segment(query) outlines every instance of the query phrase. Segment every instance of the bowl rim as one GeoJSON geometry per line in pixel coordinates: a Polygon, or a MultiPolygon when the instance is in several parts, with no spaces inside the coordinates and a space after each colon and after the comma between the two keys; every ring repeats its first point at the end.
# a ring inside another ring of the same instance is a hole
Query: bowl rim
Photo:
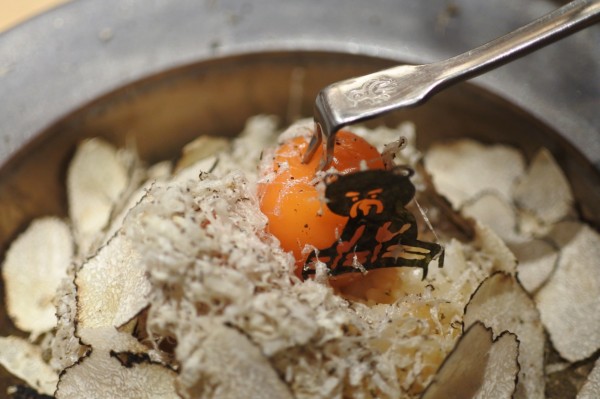
{"type": "MultiPolygon", "coordinates": [[[[101,2],[87,1],[67,2],[0,35],[0,92],[9,93],[0,109],[0,168],[20,149],[48,127],[84,104],[118,88],[169,69],[217,57],[276,51],[311,51],[342,52],[417,63],[434,61],[454,55],[515,28],[556,7],[555,3],[545,0],[532,0],[520,5],[499,1],[463,0],[452,10],[446,0],[432,0],[426,3],[407,0],[374,0],[367,9],[360,0],[296,1],[292,0],[243,2],[232,0],[200,2],[188,0],[146,2],[142,0],[106,0],[101,2]]],[[[552,128],[564,137],[600,171],[600,113],[593,110],[600,100],[600,55],[593,44],[600,42],[600,26],[594,26],[502,68],[475,79],[477,84],[511,102],[552,128]]]]}

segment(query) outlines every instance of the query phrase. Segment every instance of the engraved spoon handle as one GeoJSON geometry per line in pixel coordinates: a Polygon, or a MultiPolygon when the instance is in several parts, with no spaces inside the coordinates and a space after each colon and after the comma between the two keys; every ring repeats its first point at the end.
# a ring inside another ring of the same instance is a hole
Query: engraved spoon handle
{"type": "Polygon", "coordinates": [[[316,98],[315,109],[316,132],[304,157],[304,161],[309,161],[322,141],[322,136],[326,137],[326,154],[319,168],[324,169],[331,164],[336,132],[344,126],[375,117],[396,109],[417,105],[423,102],[432,95],[451,84],[471,78],[509,62],[599,21],[600,21],[600,0],[575,0],[514,31],[467,52],[443,61],[422,65],[403,65],[366,75],[338,82],[328,86],[321,91],[316,98]]]}

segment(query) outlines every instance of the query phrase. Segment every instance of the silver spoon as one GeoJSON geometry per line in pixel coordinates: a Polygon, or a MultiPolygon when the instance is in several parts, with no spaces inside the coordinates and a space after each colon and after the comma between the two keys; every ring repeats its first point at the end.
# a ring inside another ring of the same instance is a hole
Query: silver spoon
{"type": "Polygon", "coordinates": [[[314,112],[315,130],[303,159],[304,164],[310,161],[325,137],[325,154],[320,163],[319,169],[324,170],[332,163],[336,132],[343,127],[357,122],[373,118],[397,109],[417,105],[451,84],[477,76],[529,53],[595,23],[600,21],[600,0],[575,0],[510,33],[467,52],[443,61],[422,65],[402,65],[363,76],[334,83],[321,90],[316,99],[314,112]]]}

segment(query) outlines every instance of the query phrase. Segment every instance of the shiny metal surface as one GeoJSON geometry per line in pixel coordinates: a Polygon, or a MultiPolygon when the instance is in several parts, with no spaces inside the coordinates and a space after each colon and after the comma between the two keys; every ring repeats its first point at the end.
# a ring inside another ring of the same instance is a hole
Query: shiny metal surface
{"type": "Polygon", "coordinates": [[[373,118],[398,109],[418,105],[440,90],[454,83],[476,76],[505,64],[588,26],[600,20],[600,0],[575,0],[559,8],[512,32],[491,41],[483,45],[446,60],[424,65],[402,65],[381,71],[331,84],[319,92],[315,104],[315,131],[303,160],[307,163],[325,138],[324,156],[320,163],[320,169],[326,169],[332,162],[336,132],[345,126],[373,118]]]}

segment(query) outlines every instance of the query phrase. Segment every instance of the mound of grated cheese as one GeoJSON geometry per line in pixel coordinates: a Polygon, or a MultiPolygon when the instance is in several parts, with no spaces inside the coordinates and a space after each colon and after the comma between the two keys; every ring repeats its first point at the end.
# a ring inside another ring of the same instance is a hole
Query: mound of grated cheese
{"type": "MultiPolygon", "coordinates": [[[[214,332],[229,329],[239,332],[238,339],[249,342],[219,342],[218,345],[254,345],[264,358],[266,375],[271,367],[295,398],[392,398],[417,396],[427,385],[461,333],[463,310],[471,294],[483,279],[496,270],[515,271],[511,256],[507,265],[500,240],[495,241],[490,232],[478,235],[479,241],[467,244],[453,240],[447,244],[447,260],[444,269],[433,268],[428,278],[421,282],[421,271],[409,269],[389,269],[387,273],[398,274],[395,287],[385,287],[389,278],[374,279],[362,296],[367,300],[356,301],[336,295],[323,281],[298,281],[293,275],[293,259],[279,248],[277,240],[265,233],[266,218],[259,212],[252,182],[256,179],[255,165],[266,141],[276,142],[275,129],[266,130],[269,121],[259,119],[250,122],[242,137],[233,143],[231,151],[220,156],[215,170],[211,173],[201,172],[191,179],[156,183],[126,219],[123,229],[142,257],[152,286],[146,324],[151,337],[168,337],[176,342],[175,357],[180,368],[180,386],[187,397],[219,397],[217,387],[225,385],[233,378],[243,380],[249,376],[228,372],[203,361],[214,348],[206,348],[214,332]],[[392,304],[378,304],[377,298],[386,291],[396,299],[392,304]]],[[[366,135],[378,138],[382,144],[399,138],[398,131],[366,135]]],[[[261,383],[262,371],[254,375],[256,386],[264,386],[263,398],[274,387],[261,383]]],[[[242,383],[238,395],[244,395],[242,383]]]]}

